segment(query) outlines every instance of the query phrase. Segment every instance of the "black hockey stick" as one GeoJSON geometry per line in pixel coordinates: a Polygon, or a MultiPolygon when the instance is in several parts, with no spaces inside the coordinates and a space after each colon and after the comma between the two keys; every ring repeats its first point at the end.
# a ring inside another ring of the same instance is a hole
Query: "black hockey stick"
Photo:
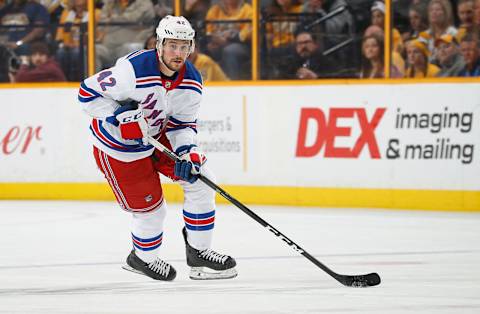
{"type": "MultiPolygon", "coordinates": [[[[275,235],[287,244],[293,249],[305,257],[339,282],[346,286],[353,287],[366,287],[379,285],[381,281],[380,277],[377,273],[373,273],[362,275],[344,275],[336,273],[316,259],[302,248],[248,208],[206,177],[200,174],[199,179],[222,196],[275,235]]],[[[174,161],[178,161],[179,157],[152,137],[148,136],[148,140],[154,147],[174,161]]]]}

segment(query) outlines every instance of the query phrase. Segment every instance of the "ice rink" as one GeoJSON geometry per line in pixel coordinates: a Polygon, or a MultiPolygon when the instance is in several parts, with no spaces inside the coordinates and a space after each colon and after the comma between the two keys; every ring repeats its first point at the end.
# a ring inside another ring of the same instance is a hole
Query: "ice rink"
{"type": "Polygon", "coordinates": [[[382,279],[380,286],[369,288],[348,288],[341,285],[234,206],[221,206],[217,208],[214,250],[232,255],[237,259],[239,276],[232,280],[195,281],[189,280],[181,234],[182,222],[181,204],[169,204],[163,247],[163,257],[176,267],[178,274],[175,282],[156,282],[146,277],[125,271],[121,267],[130,250],[129,214],[120,210],[114,202],[39,202],[1,201],[0,209],[0,313],[223,313],[280,313],[288,314],[311,313],[480,313],[480,214],[364,209],[338,209],[248,206],[255,212],[335,271],[344,274],[379,273],[382,279]]]}

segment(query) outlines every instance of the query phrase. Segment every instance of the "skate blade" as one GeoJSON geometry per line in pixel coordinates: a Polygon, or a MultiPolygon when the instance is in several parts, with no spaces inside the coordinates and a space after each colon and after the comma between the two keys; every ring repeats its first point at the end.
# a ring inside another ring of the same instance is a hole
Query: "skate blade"
{"type": "Polygon", "coordinates": [[[144,273],[138,270],[137,270],[126,264],[124,265],[122,265],[122,267],[123,269],[134,273],[139,274],[146,276],[144,273]]]}
{"type": "Polygon", "coordinates": [[[189,277],[194,280],[209,280],[226,279],[230,279],[236,277],[238,274],[235,268],[231,268],[226,270],[220,271],[216,271],[208,268],[202,267],[192,267],[190,272],[189,277]]]}

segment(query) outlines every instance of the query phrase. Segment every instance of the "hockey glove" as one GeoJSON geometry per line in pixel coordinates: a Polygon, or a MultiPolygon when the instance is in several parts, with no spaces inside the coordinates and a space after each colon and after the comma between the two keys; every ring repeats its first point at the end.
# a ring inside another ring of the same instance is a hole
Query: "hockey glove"
{"type": "Polygon", "coordinates": [[[180,160],[175,163],[174,171],[175,175],[185,181],[190,183],[194,183],[198,179],[198,175],[201,173],[201,169],[202,165],[207,161],[206,156],[202,153],[198,151],[196,145],[192,145],[188,146],[182,146],[176,150],[176,154],[180,157],[180,160]]]}
{"type": "Polygon", "coordinates": [[[138,108],[138,106],[131,104],[119,107],[114,113],[116,120],[119,122],[119,126],[122,138],[129,140],[137,140],[141,144],[145,146],[148,145],[148,141],[146,137],[148,134],[148,125],[144,117],[142,109],[138,108]]]}

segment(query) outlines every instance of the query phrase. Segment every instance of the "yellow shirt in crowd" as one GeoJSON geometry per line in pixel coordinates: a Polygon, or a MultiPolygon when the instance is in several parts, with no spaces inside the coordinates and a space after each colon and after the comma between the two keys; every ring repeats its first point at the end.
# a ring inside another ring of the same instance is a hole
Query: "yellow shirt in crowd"
{"type": "Polygon", "coordinates": [[[207,55],[200,53],[199,52],[194,62],[194,65],[200,72],[204,81],[224,81],[228,80],[228,78],[219,65],[207,55]]]}
{"type": "MultiPolygon", "coordinates": [[[[68,31],[63,27],[58,27],[56,35],[56,41],[62,41],[65,46],[70,47],[79,47],[80,31],[80,23],[88,23],[88,12],[84,11],[81,17],[76,14],[75,11],[71,10],[64,9],[61,14],[59,23],[62,24],[71,23],[72,25],[68,31]]],[[[95,11],[95,19],[98,20],[100,16],[101,11],[97,8],[95,11]]],[[[83,43],[86,44],[86,42],[83,43]]]]}
{"type": "MultiPolygon", "coordinates": [[[[207,13],[206,18],[207,21],[224,20],[252,20],[253,13],[251,5],[247,3],[243,3],[233,14],[227,14],[218,3],[211,7],[207,13]]],[[[251,23],[227,23],[221,24],[207,23],[206,30],[207,36],[219,32],[223,32],[231,30],[239,31],[239,37],[242,42],[244,42],[251,39],[252,30],[251,23]]]]}
{"type": "MultiPolygon", "coordinates": [[[[294,34],[297,24],[290,21],[276,21],[267,24],[267,32],[268,36],[272,38],[272,46],[276,48],[287,45],[293,42],[294,38],[294,34]]],[[[303,5],[295,5],[290,8],[286,13],[293,14],[298,14],[302,13],[303,9],[303,5]]]]}
{"type": "Polygon", "coordinates": [[[413,70],[414,69],[410,68],[407,69],[405,77],[412,78],[419,78],[432,77],[436,77],[440,70],[440,68],[433,64],[428,64],[426,74],[425,76],[423,72],[416,71],[414,74],[416,74],[412,76],[412,72],[413,70]]]}

